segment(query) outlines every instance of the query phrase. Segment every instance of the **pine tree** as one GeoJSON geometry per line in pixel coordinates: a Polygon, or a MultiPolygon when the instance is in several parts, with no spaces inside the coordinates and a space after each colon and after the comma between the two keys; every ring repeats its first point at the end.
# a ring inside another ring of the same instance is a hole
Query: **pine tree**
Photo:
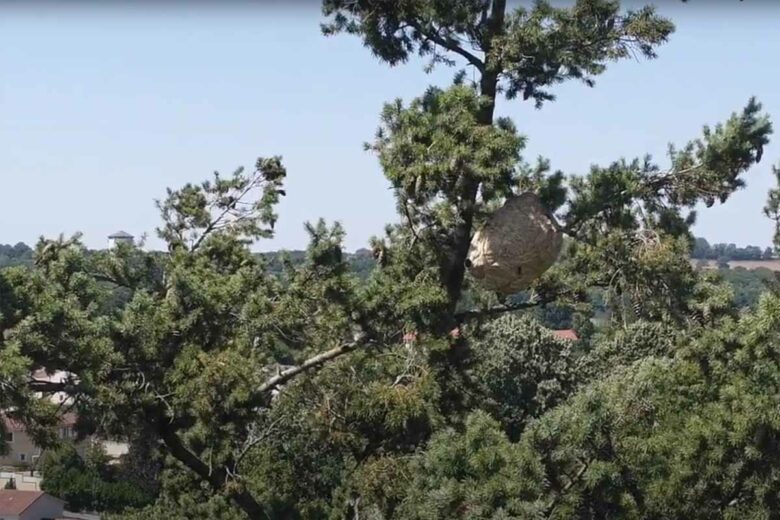
{"type": "MultiPolygon", "coordinates": [[[[342,246],[344,231],[340,225],[308,224],[310,240],[302,265],[285,261],[276,274],[247,245],[272,235],[286,172],[279,157],[259,159],[254,170],[169,190],[158,205],[167,252],[155,255],[130,247],[88,255],[78,238],[40,241],[32,268],[0,270],[0,407],[27,425],[41,446],[53,445],[58,409],[35,396],[60,390],[74,396],[80,431],[124,438],[152,434],[167,458],[158,503],[133,517],[292,518],[354,517],[395,518],[459,518],[661,516],[673,510],[663,497],[643,498],[658,487],[653,471],[674,465],[680,475],[698,474],[720,500],[744,488],[755,505],[766,481],[756,481],[756,464],[722,482],[737,454],[719,466],[718,449],[679,462],[663,444],[695,432],[695,403],[702,400],[716,412],[711,429],[682,443],[722,441],[734,424],[725,419],[729,393],[748,383],[759,411],[769,418],[768,395],[754,383],[768,377],[767,392],[774,391],[772,358],[755,338],[773,324],[772,299],[756,317],[739,321],[723,285],[699,277],[689,263],[694,205],[722,202],[743,184],[742,174],[760,159],[772,127],[757,100],[680,148],[670,147],[666,169],[648,159],[620,160],[575,177],[551,170],[551,160],[528,164],[522,157],[525,139],[509,119],[495,115],[498,95],[532,101],[538,108],[554,100],[554,86],[573,79],[592,87],[609,62],[637,55],[653,58],[674,27],[649,7],[623,12],[616,1],[580,0],[566,9],[539,2],[532,8],[508,8],[503,0],[415,1],[325,0],[325,33],[357,33],[376,56],[393,66],[419,53],[434,66],[465,61],[478,78],[470,85],[461,71],[449,88],[430,89],[414,100],[389,102],[381,113],[379,132],[367,147],[376,153],[396,196],[400,219],[370,244],[378,266],[363,282],[350,275],[342,246]],[[465,260],[473,233],[509,195],[532,190],[559,219],[568,238],[565,254],[528,292],[500,302],[466,275],[465,260]],[[531,319],[500,315],[555,303],[589,312],[595,294],[606,299],[617,326],[588,339],[591,350],[557,341],[531,319]],[[71,373],[63,384],[30,380],[29,373],[41,368],[71,373]],[[652,462],[639,447],[623,456],[614,438],[633,446],[648,434],[655,442],[652,462]],[[706,392],[707,370],[718,370],[720,396],[706,392]],[[766,372],[751,374],[744,363],[758,357],[766,372]],[[646,410],[645,399],[660,410],[656,417],[646,410]],[[649,417],[663,424],[655,438],[649,417]]],[[[685,490],[690,480],[681,479],[675,494],[711,513],[710,495],[685,490]]],[[[759,449],[746,440],[758,431],[745,404],[747,430],[739,430],[737,446],[759,449]]]]}

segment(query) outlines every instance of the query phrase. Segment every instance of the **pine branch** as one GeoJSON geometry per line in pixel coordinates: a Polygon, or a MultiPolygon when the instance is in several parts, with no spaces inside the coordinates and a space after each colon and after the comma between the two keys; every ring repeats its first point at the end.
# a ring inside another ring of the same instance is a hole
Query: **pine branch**
{"type": "Polygon", "coordinates": [[[561,497],[577,483],[583,476],[589,467],[590,461],[582,462],[582,466],[563,488],[560,493],[553,498],[546,508],[545,513],[545,517],[550,518],[555,508],[561,497]]]}
{"type": "Polygon", "coordinates": [[[465,58],[467,61],[481,72],[484,72],[485,66],[482,60],[462,47],[455,41],[441,36],[437,30],[432,31],[426,30],[417,20],[412,20],[407,24],[417,31],[425,38],[465,58]]]}
{"type": "Polygon", "coordinates": [[[335,359],[355,350],[360,347],[366,346],[369,342],[362,340],[358,340],[352,342],[346,343],[332,349],[316,355],[306,360],[302,364],[285,370],[270,378],[257,389],[257,393],[261,394],[269,391],[291,380],[301,374],[308,371],[319,367],[329,361],[335,359]]]}
{"type": "Polygon", "coordinates": [[[509,305],[505,305],[484,309],[477,309],[463,312],[455,314],[455,318],[460,322],[470,319],[492,316],[508,312],[537,307],[549,303],[549,300],[540,300],[532,302],[527,302],[509,305]]]}
{"type": "MultiPolygon", "coordinates": [[[[218,216],[211,220],[199,237],[195,241],[190,248],[190,251],[195,251],[201,244],[213,231],[217,230],[223,223],[223,219],[231,213],[235,208],[235,203],[241,201],[256,187],[260,184],[259,178],[255,177],[248,182],[246,186],[235,198],[235,202],[227,206],[225,208],[218,216]]],[[[234,223],[235,220],[228,223],[229,224],[234,223]]],[[[258,175],[256,171],[254,175],[258,175]]]]}
{"type": "Polygon", "coordinates": [[[27,385],[29,389],[35,392],[48,393],[56,393],[65,391],[67,388],[67,384],[63,382],[55,382],[47,381],[43,380],[31,379],[27,385]]]}

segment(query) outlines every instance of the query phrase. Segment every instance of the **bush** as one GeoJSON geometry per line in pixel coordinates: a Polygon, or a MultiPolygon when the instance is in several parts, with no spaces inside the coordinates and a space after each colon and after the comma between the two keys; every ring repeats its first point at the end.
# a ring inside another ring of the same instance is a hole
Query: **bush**
{"type": "Polygon", "coordinates": [[[45,491],[60,498],[66,502],[69,509],[79,511],[119,512],[127,508],[137,508],[146,506],[154,500],[153,496],[136,484],[118,479],[118,468],[110,465],[105,457],[93,457],[87,462],[79,456],[73,447],[68,446],[47,454],[43,462],[43,480],[40,487],[45,491]]]}

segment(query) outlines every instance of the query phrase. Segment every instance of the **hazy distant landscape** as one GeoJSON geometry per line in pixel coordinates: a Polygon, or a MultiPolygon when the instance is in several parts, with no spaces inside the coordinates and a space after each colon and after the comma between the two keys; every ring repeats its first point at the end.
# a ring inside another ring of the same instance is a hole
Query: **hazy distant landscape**
{"type": "MultiPolygon", "coordinates": [[[[726,263],[730,269],[743,268],[748,270],[763,269],[767,269],[773,271],[780,271],[780,259],[773,259],[769,260],[731,260],[726,263]]],[[[702,266],[711,269],[718,268],[719,261],[715,260],[690,259],[694,266],[702,266]]]]}
{"type": "MultiPolygon", "coordinates": [[[[744,256],[770,256],[775,254],[768,248],[761,248],[757,246],[736,247],[732,244],[715,244],[711,247],[707,245],[707,254],[700,248],[694,248],[691,254],[691,263],[697,267],[715,268],[719,267],[740,268],[751,270],[762,268],[780,272],[780,258],[745,259],[744,256]],[[705,258],[705,254],[712,258],[705,258]]],[[[21,242],[14,245],[6,244],[0,244],[0,268],[17,265],[31,265],[33,260],[33,250],[31,246],[21,242]]],[[[271,271],[277,271],[281,269],[281,259],[283,255],[288,255],[293,264],[299,264],[304,261],[306,252],[302,250],[292,250],[290,251],[272,251],[257,253],[267,260],[271,271]]],[[[355,271],[364,274],[372,268],[374,263],[371,252],[367,249],[360,249],[352,253],[344,253],[355,271]]],[[[706,243],[703,238],[696,238],[697,244],[706,243]]]]}

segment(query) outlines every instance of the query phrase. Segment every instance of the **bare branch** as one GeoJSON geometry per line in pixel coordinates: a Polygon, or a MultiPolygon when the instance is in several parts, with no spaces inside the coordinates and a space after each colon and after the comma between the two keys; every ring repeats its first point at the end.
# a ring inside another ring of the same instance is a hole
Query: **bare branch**
{"type": "Polygon", "coordinates": [[[131,289],[135,288],[126,282],[114,277],[104,273],[93,273],[92,276],[93,279],[99,282],[106,282],[121,287],[125,287],[131,289]]]}
{"type": "Polygon", "coordinates": [[[279,417],[266,427],[262,433],[256,436],[251,436],[246,441],[241,451],[235,459],[233,472],[237,474],[238,472],[238,467],[243,459],[249,451],[252,448],[269,437],[274,432],[275,428],[281,421],[283,417],[279,417]]]}
{"type": "Polygon", "coordinates": [[[353,341],[316,355],[306,360],[302,364],[285,370],[270,378],[257,389],[258,394],[267,392],[291,380],[300,374],[320,366],[328,361],[335,359],[356,349],[367,344],[362,341],[353,341]]]}
{"type": "Polygon", "coordinates": [[[463,312],[455,314],[455,318],[460,322],[470,319],[491,316],[513,311],[537,307],[549,303],[547,300],[538,300],[538,301],[519,303],[520,304],[505,305],[484,309],[477,309],[463,312]]]}

